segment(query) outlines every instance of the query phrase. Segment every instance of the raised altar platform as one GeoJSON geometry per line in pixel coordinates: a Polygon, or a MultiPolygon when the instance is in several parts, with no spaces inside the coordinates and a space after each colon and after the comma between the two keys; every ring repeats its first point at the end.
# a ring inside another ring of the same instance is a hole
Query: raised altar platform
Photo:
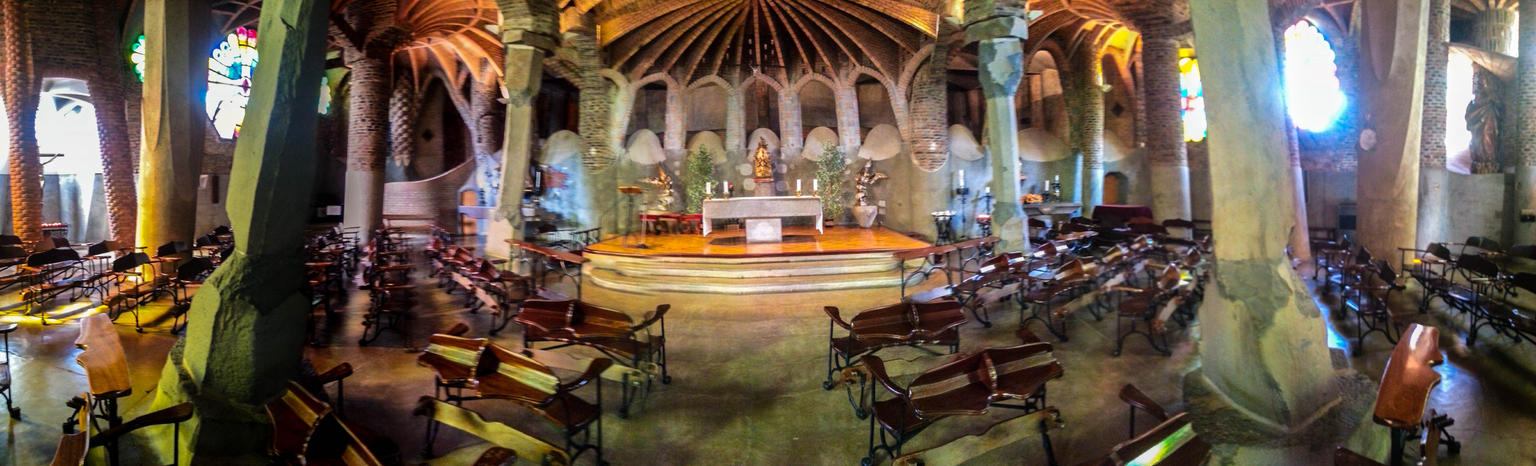
{"type": "Polygon", "coordinates": [[[618,292],[635,294],[690,293],[725,295],[749,295],[858,289],[889,288],[893,298],[899,296],[900,274],[894,252],[926,248],[932,245],[888,229],[828,228],[822,233],[811,227],[789,227],[783,229],[784,241],[775,243],[748,243],[742,230],[716,231],[706,236],[683,234],[660,235],[647,238],[647,249],[626,246],[620,238],[589,246],[582,254],[590,260],[586,267],[587,283],[618,292]]]}

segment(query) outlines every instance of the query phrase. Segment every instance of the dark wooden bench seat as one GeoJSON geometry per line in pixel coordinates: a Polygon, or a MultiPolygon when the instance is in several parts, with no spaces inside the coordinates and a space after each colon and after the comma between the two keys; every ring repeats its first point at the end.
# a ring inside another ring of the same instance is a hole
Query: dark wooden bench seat
{"type": "Polygon", "coordinates": [[[471,387],[474,378],[479,370],[488,340],[467,338],[445,334],[434,334],[429,339],[429,344],[418,357],[417,364],[432,370],[434,374],[434,398],[456,401],[463,399],[463,391],[471,387]]]}
{"type": "MultiPolygon", "coordinates": [[[[553,349],[573,345],[583,346],[594,349],[624,366],[640,370],[646,374],[648,385],[650,375],[659,370],[663,384],[669,384],[672,378],[667,373],[665,317],[671,305],[666,304],[658,305],[654,312],[648,312],[639,323],[625,313],[574,300],[529,299],[523,302],[522,309],[513,320],[523,327],[524,346],[531,348],[538,342],[550,342],[559,344],[542,349],[553,349]]],[[[621,417],[626,417],[636,395],[636,389],[626,380],[624,384],[624,396],[620,411],[621,417]]]]}
{"type": "MultiPolygon", "coordinates": [[[[430,424],[449,426],[478,438],[484,442],[465,446],[431,460],[427,464],[456,466],[465,464],[486,465],[509,464],[521,459],[530,463],[557,466],[570,465],[571,457],[561,448],[500,423],[488,421],[477,412],[428,397],[422,397],[413,411],[414,415],[427,417],[430,424]]],[[[429,457],[432,449],[430,442],[426,447],[429,457]]]]}
{"type": "Polygon", "coordinates": [[[312,395],[297,382],[290,381],[284,393],[264,406],[272,426],[272,436],[267,452],[286,464],[329,464],[355,466],[375,466],[383,464],[356,432],[357,427],[339,418],[329,405],[312,395]]]}
{"type": "MultiPolygon", "coordinates": [[[[1448,416],[1432,413],[1426,417],[1429,394],[1440,382],[1442,376],[1433,369],[1444,361],[1444,354],[1438,349],[1439,331],[1435,328],[1414,323],[1406,328],[1394,349],[1381,378],[1375,405],[1372,412],[1374,421],[1391,429],[1390,463],[1394,466],[1404,464],[1405,444],[1408,436],[1421,432],[1430,437],[1424,441],[1429,445],[1446,444],[1451,455],[1459,452],[1460,442],[1443,429],[1454,422],[1448,416]]],[[[1435,458],[1439,451],[1427,447],[1414,460],[1435,458]]]]}
{"type": "Polygon", "coordinates": [[[601,374],[613,364],[612,360],[604,358],[594,359],[578,378],[564,382],[548,367],[532,358],[491,343],[486,348],[483,361],[472,382],[477,398],[507,400],[533,411],[560,428],[564,436],[566,453],[573,458],[588,450],[594,450],[598,463],[602,465],[602,431],[601,426],[602,404],[601,374]],[[590,383],[594,385],[595,401],[590,402],[574,393],[590,383]]]}

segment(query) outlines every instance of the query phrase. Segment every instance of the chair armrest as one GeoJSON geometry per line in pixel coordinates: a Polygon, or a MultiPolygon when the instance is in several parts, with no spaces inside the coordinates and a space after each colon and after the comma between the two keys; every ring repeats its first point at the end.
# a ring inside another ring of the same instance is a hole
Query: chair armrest
{"type": "Polygon", "coordinates": [[[470,329],[468,325],[462,322],[458,322],[448,329],[439,333],[446,335],[461,337],[466,334],[467,334],[470,329]]]}
{"type": "Polygon", "coordinates": [[[832,323],[837,326],[849,331],[852,331],[852,327],[850,323],[841,318],[839,308],[835,306],[825,306],[824,311],[830,318],[832,323]]]}
{"type": "Polygon", "coordinates": [[[191,418],[194,412],[194,405],[190,402],[186,402],[177,405],[149,413],[92,436],[90,442],[92,447],[103,445],[116,440],[125,434],[144,427],[184,422],[191,418]]]}
{"type": "Polygon", "coordinates": [[[323,385],[339,381],[353,374],[353,369],[349,362],[343,362],[322,373],[318,374],[314,379],[317,383],[323,385]]]}
{"type": "Polygon", "coordinates": [[[631,327],[631,332],[633,332],[645,329],[659,321],[663,320],[665,315],[670,310],[670,304],[659,304],[653,314],[652,312],[640,323],[631,327]]]}
{"type": "Polygon", "coordinates": [[[892,395],[900,397],[906,397],[908,393],[889,378],[886,372],[883,361],[876,356],[870,355],[861,356],[861,362],[869,371],[871,378],[875,380],[878,386],[882,387],[892,395]]]}
{"type": "Polygon", "coordinates": [[[1169,418],[1165,408],[1145,394],[1132,384],[1125,384],[1119,393],[1119,398],[1128,404],[1132,409],[1140,409],[1152,416],[1160,422],[1165,421],[1169,418]]]}
{"type": "Polygon", "coordinates": [[[559,392],[568,392],[581,387],[590,382],[599,378],[603,371],[611,367],[613,363],[611,359],[605,358],[599,358],[592,361],[592,362],[581,376],[570,382],[560,384],[557,388],[559,392]]]}
{"type": "Polygon", "coordinates": [[[7,334],[15,331],[18,327],[18,323],[7,323],[5,324],[0,324],[0,334],[7,334]]]}

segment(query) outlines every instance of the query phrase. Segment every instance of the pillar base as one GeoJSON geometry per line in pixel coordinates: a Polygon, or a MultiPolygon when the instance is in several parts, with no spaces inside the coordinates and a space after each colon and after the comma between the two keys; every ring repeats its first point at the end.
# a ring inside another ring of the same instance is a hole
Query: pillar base
{"type": "Polygon", "coordinates": [[[1423,248],[1431,242],[1452,240],[1447,238],[1448,198],[1448,171],[1443,167],[1420,166],[1419,199],[1420,214],[1418,218],[1416,247],[1423,248]]]}
{"type": "Polygon", "coordinates": [[[1213,444],[1211,464],[1280,465],[1303,464],[1331,464],[1336,447],[1343,446],[1363,455],[1379,460],[1386,459],[1390,445],[1388,429],[1371,421],[1378,386],[1372,379],[1349,368],[1347,356],[1340,350],[1334,348],[1331,352],[1335,375],[1333,379],[1340,397],[1337,401],[1322,408],[1303,425],[1283,428],[1248,415],[1248,410],[1216,390],[1200,367],[1186,374],[1183,380],[1185,397],[1191,419],[1202,439],[1213,444]]]}
{"type": "Polygon", "coordinates": [[[1152,210],[1155,220],[1178,219],[1191,220],[1189,169],[1187,165],[1160,164],[1154,163],[1149,166],[1151,174],[1152,185],[1152,210]]]}

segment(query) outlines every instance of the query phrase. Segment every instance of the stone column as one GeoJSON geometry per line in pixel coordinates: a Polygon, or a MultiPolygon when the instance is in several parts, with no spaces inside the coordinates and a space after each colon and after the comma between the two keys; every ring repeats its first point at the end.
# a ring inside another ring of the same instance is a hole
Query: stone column
{"type": "Polygon", "coordinates": [[[685,86],[681,83],[669,83],[666,98],[665,130],[663,141],[663,146],[669,158],[680,158],[685,156],[688,114],[685,102],[685,86]]]}
{"type": "MultiPolygon", "coordinates": [[[[110,240],[126,245],[135,244],[137,221],[137,198],[133,161],[129,145],[129,127],[125,113],[124,64],[119,48],[105,47],[98,50],[97,67],[88,86],[96,111],[103,169],[103,181],[109,221],[110,240]]],[[[109,2],[95,2],[93,12],[96,16],[96,38],[100,44],[115,44],[121,42],[122,26],[109,2]]]]}
{"type": "Polygon", "coordinates": [[[993,171],[991,187],[995,198],[993,220],[1003,251],[1028,251],[1030,247],[1026,239],[1027,223],[1021,205],[1018,180],[1020,172],[1017,136],[1017,121],[1014,97],[1023,74],[1022,40],[1017,37],[986,38],[980,42],[979,51],[980,77],[987,104],[987,134],[989,155],[993,171]]]}
{"type": "Polygon", "coordinates": [[[501,160],[500,188],[496,202],[497,207],[487,235],[486,254],[498,257],[510,256],[510,248],[505,239],[523,239],[523,220],[521,216],[521,204],[534,144],[534,104],[541,85],[543,60],[547,53],[556,48],[556,14],[552,1],[498,0],[503,19],[501,39],[505,47],[504,68],[504,85],[508,96],[507,100],[501,160]]]}
{"type": "MultiPolygon", "coordinates": [[[[1425,247],[1430,242],[1447,240],[1448,201],[1446,192],[1448,179],[1446,168],[1447,149],[1445,144],[1448,109],[1446,101],[1449,28],[1449,0],[1429,0],[1429,4],[1423,97],[1423,115],[1421,125],[1419,196],[1419,215],[1416,229],[1417,247],[1425,247]]],[[[1455,114],[1461,116],[1466,109],[1458,109],[1455,114]]]]}
{"type": "MultiPolygon", "coordinates": [[[[1517,211],[1506,215],[1536,213],[1536,20],[1520,22],[1518,34],[1520,50],[1529,52],[1521,53],[1517,59],[1515,90],[1516,99],[1512,106],[1515,112],[1516,128],[1513,142],[1516,147],[1518,156],[1515,169],[1516,184],[1512,188],[1517,194],[1517,211]]],[[[1528,244],[1536,242],[1536,230],[1531,223],[1516,221],[1514,231],[1515,244],[1528,244]]],[[[1519,14],[1527,18],[1536,18],[1536,1],[1521,2],[1518,8],[1519,14]]]]}
{"type": "Polygon", "coordinates": [[[369,242],[374,229],[382,224],[384,172],[389,146],[389,103],[391,92],[391,55],[404,33],[393,27],[394,0],[378,0],[366,2],[354,2],[346,8],[345,21],[363,37],[364,44],[349,44],[343,48],[343,57],[350,71],[349,113],[343,226],[359,228],[360,241],[369,242]]]}
{"type": "Polygon", "coordinates": [[[3,15],[4,73],[0,73],[0,89],[4,94],[10,152],[8,162],[13,232],[27,242],[42,241],[42,170],[35,130],[36,111],[39,99],[37,82],[32,76],[30,68],[31,56],[22,0],[0,0],[0,15],[3,15]]]}
{"type": "Polygon", "coordinates": [[[1292,248],[1294,257],[1305,260],[1311,258],[1308,214],[1305,197],[1305,180],[1300,161],[1298,131],[1287,111],[1285,123],[1291,185],[1292,185],[1294,221],[1291,231],[1289,243],[1292,248]]]}
{"type": "Polygon", "coordinates": [[[1357,181],[1358,241],[1376,255],[1386,257],[1397,254],[1397,248],[1414,248],[1417,229],[1420,133],[1428,12],[1426,0],[1414,0],[1404,4],[1364,3],[1360,9],[1359,59],[1362,66],[1357,73],[1361,84],[1361,113],[1371,119],[1363,126],[1375,134],[1376,144],[1360,150],[1357,181]]]}
{"type": "Polygon", "coordinates": [[[838,126],[839,146],[846,156],[852,157],[859,149],[861,145],[861,132],[857,97],[854,85],[854,78],[850,78],[846,83],[839,83],[834,90],[838,126]]]}
{"type": "Polygon", "coordinates": [[[170,241],[190,241],[196,233],[196,197],[203,156],[204,130],[207,120],[202,97],[206,94],[210,7],[206,0],[167,0],[146,3],[145,16],[146,56],[142,107],[143,131],[140,159],[137,246],[156,247],[170,241]]]}
{"type": "Polygon", "coordinates": [[[780,145],[780,160],[792,156],[798,156],[803,146],[801,103],[797,94],[787,87],[782,91],[778,93],[778,100],[780,120],[780,129],[779,133],[780,145]]]}
{"type": "MultiPolygon", "coordinates": [[[[262,6],[258,49],[263,62],[256,69],[246,118],[234,154],[227,206],[237,249],[200,288],[193,301],[186,335],[170,349],[151,408],[157,409],[188,401],[196,404],[196,415],[179,430],[183,461],[198,464],[237,464],[265,462],[265,446],[271,431],[261,405],[282,393],[286,382],[299,375],[310,301],[303,291],[303,232],[308,220],[308,205],[315,176],[317,110],[315,105],[324,68],[330,0],[266,0],[262,6]]],[[[166,452],[164,446],[143,451],[166,452]]]]}
{"type": "Polygon", "coordinates": [[[1283,256],[1294,200],[1285,137],[1286,118],[1267,0],[1190,0],[1195,32],[1203,43],[1222,45],[1202,49],[1201,71],[1210,125],[1209,143],[1215,236],[1214,275],[1200,312],[1199,368],[1184,377],[1184,392],[1193,421],[1202,438],[1216,445],[1214,464],[1328,464],[1335,444],[1378,456],[1386,440],[1384,430],[1368,421],[1375,391],[1366,377],[1333,367],[1327,341],[1326,325],[1305,284],[1283,256]],[[1358,426],[1367,429],[1366,442],[1353,433],[1358,426]]]}
{"type": "Polygon", "coordinates": [[[1188,158],[1184,135],[1178,64],[1178,43],[1172,26],[1160,19],[1147,22],[1142,28],[1143,45],[1142,50],[1143,86],[1147,127],[1145,137],[1152,183],[1152,211],[1157,220],[1191,218],[1188,158]]]}
{"type": "Polygon", "coordinates": [[[1083,207],[1082,216],[1091,216],[1093,208],[1103,202],[1104,95],[1099,82],[1102,70],[1098,44],[1088,44],[1075,52],[1075,62],[1071,70],[1074,74],[1072,85],[1075,134],[1074,142],[1082,158],[1080,190],[1083,207]]]}
{"type": "Polygon", "coordinates": [[[615,134],[611,133],[614,97],[610,96],[612,83],[599,72],[604,69],[594,27],[584,24],[568,31],[565,37],[566,45],[572,48],[578,75],[580,114],[578,130],[585,144],[582,160],[583,170],[578,186],[583,202],[582,224],[587,227],[601,227],[604,234],[620,234],[620,219],[628,212],[620,212],[615,187],[614,160],[615,134]]]}

